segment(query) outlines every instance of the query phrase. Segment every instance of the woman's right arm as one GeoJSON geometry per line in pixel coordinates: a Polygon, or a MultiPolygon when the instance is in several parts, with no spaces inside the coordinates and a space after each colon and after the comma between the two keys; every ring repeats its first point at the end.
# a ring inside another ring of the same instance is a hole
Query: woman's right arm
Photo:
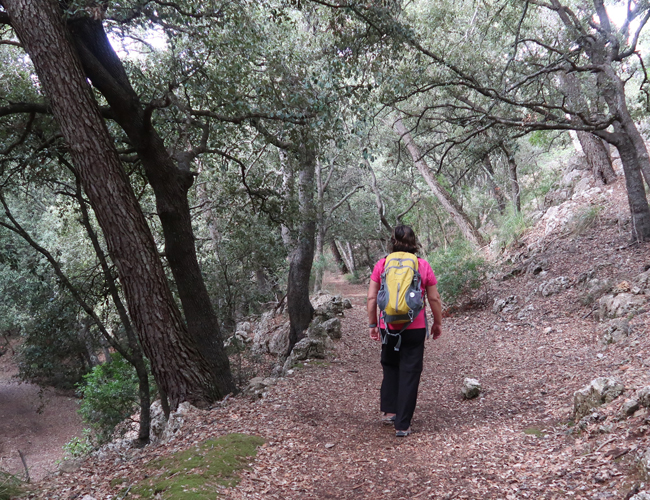
{"type": "MultiPolygon", "coordinates": [[[[374,324],[378,326],[377,309],[377,294],[380,288],[380,284],[370,279],[370,282],[367,299],[368,325],[374,324]]],[[[379,330],[377,326],[375,327],[369,327],[370,333],[370,338],[374,340],[380,340],[379,330]]]]}

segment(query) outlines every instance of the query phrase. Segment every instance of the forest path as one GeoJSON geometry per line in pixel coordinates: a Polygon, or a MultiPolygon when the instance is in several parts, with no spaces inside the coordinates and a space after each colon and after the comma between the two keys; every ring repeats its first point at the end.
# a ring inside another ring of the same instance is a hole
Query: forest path
{"type": "Polygon", "coordinates": [[[24,468],[17,450],[21,450],[25,456],[31,479],[37,481],[56,470],[56,461],[63,457],[63,445],[76,436],[81,436],[82,423],[77,411],[78,407],[76,399],[60,392],[48,389],[41,393],[39,387],[33,384],[21,383],[16,377],[18,371],[11,349],[6,354],[0,357],[0,469],[24,478],[24,468]]]}
{"type": "Polygon", "coordinates": [[[643,313],[630,320],[634,332],[627,340],[603,348],[597,339],[604,326],[593,320],[592,305],[585,305],[581,276],[593,270],[602,279],[621,280],[637,275],[650,260],[650,245],[632,247],[612,215],[611,220],[604,221],[592,234],[549,239],[535,259],[544,259],[548,272],[489,281],[489,299],[517,296],[516,306],[493,314],[491,307],[477,308],[444,319],[442,337],[426,344],[424,369],[411,437],[396,439],[393,428],[381,424],[378,401],[381,380],[380,345],[367,336],[365,302],[367,285],[350,285],[341,277],[329,274],[325,287],[352,300],[353,307],[342,320],[342,339],[336,342],[336,357],[331,361],[312,360],[272,386],[261,400],[245,395],[232,398],[209,411],[192,411],[184,416],[186,422],[173,440],[140,450],[116,451],[89,458],[80,470],[40,482],[38,499],[76,499],[88,494],[98,500],[122,498],[126,485],[135,485],[152,472],[146,467],[162,455],[189,448],[211,437],[236,432],[262,436],[266,440],[236,488],[218,488],[214,498],[243,499],[472,499],[535,500],[579,498],[592,500],[623,499],[634,482],[640,482],[636,454],[650,445],[646,413],[624,421],[618,418],[622,397],[601,411],[610,413],[581,433],[566,427],[572,416],[573,393],[597,376],[618,375],[630,390],[650,384],[650,314],[643,313]],[[462,380],[469,376],[479,379],[484,389],[482,397],[465,402],[460,395],[462,380]],[[546,298],[537,291],[541,284],[562,275],[573,285],[546,298]]]}

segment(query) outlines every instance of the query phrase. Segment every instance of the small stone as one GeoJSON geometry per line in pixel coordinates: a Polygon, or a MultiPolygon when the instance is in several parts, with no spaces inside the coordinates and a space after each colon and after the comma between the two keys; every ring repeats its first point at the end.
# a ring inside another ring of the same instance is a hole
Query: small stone
{"type": "Polygon", "coordinates": [[[463,387],[461,390],[462,394],[465,399],[471,399],[475,398],[479,395],[481,391],[481,387],[480,382],[476,379],[469,378],[465,378],[463,383],[463,387]]]}
{"type": "Polygon", "coordinates": [[[330,449],[334,447],[335,445],[335,443],[327,443],[326,445],[325,443],[325,448],[330,449]]]}
{"type": "Polygon", "coordinates": [[[552,327],[546,327],[543,332],[544,334],[548,334],[552,332],[552,327]]]}
{"type": "Polygon", "coordinates": [[[605,356],[601,353],[599,353],[596,355],[598,359],[601,359],[605,356]]]}

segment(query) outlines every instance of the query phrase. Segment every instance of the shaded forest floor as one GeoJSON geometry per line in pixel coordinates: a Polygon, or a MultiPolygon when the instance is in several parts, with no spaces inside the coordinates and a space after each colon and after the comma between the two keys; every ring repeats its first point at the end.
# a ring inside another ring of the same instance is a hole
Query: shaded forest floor
{"type": "Polygon", "coordinates": [[[270,388],[261,400],[241,395],[211,410],[190,412],[176,440],[142,450],[116,451],[101,459],[89,458],[80,470],[40,481],[38,498],[71,499],[90,495],[95,499],[121,498],[124,487],[142,479],[147,472],[145,465],[156,457],[196,444],[210,437],[236,432],[259,435],[266,440],[236,488],[216,488],[215,498],[260,499],[432,498],[437,499],[624,499],[635,485],[644,481],[637,460],[649,445],[647,412],[643,411],[628,419],[617,419],[624,396],[598,411],[603,418],[579,431],[572,426],[573,393],[598,376],[616,375],[624,381],[628,393],[650,383],[650,323],[647,311],[631,318],[632,334],[625,340],[605,347],[598,342],[603,325],[593,319],[593,304],[583,305],[585,291],[579,283],[583,272],[618,282],[638,275],[650,261],[650,245],[628,246],[629,230],[622,217],[627,205],[619,182],[609,204],[600,214],[595,226],[581,234],[551,234],[545,237],[533,231],[512,254],[513,265],[496,274],[482,294],[487,294],[486,305],[457,313],[444,321],[442,338],[427,343],[424,372],[411,437],[396,439],[393,430],[379,421],[378,396],[380,383],[379,344],[368,339],[365,308],[366,285],[352,285],[332,276],[326,288],[351,299],[353,307],[342,321],[343,338],[336,344],[336,357],[325,362],[311,361],[270,388]],[[546,260],[546,275],[521,274],[505,281],[500,278],[530,258],[546,260]],[[568,278],[572,286],[546,298],[536,291],[542,281],[561,276],[568,278]],[[468,376],[480,379],[484,390],[482,397],[465,402],[460,395],[462,380],[468,376]],[[508,312],[492,313],[493,300],[515,294],[518,305],[508,312]]]}

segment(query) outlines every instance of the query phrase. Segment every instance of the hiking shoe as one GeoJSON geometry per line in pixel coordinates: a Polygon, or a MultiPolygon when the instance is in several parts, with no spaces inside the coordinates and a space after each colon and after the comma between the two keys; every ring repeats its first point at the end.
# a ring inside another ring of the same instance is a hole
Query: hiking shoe
{"type": "Polygon", "coordinates": [[[410,428],[406,430],[396,430],[396,437],[405,437],[411,434],[412,432],[412,430],[410,428]]]}
{"type": "Polygon", "coordinates": [[[385,415],[381,418],[381,422],[385,425],[393,425],[395,421],[396,417],[396,415],[389,416],[385,415]]]}

